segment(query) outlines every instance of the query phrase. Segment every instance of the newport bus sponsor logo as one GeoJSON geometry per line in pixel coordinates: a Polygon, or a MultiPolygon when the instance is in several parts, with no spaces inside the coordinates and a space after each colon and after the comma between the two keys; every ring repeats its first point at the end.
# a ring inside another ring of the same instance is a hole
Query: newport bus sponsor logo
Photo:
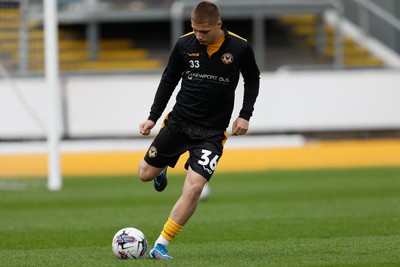
{"type": "Polygon", "coordinates": [[[211,82],[221,84],[227,84],[230,82],[230,78],[228,77],[223,77],[215,75],[199,73],[194,73],[190,71],[188,71],[184,74],[186,74],[188,80],[208,81],[211,82]]]}

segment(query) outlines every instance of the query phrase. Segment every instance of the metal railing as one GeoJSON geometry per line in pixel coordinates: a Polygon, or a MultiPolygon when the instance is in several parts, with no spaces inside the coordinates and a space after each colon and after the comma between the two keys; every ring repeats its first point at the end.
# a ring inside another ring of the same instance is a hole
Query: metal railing
{"type": "MultiPolygon", "coordinates": [[[[323,16],[326,11],[334,11],[338,16],[339,22],[343,15],[343,8],[340,0],[251,0],[247,1],[237,0],[219,0],[218,4],[222,7],[223,19],[250,19],[252,23],[252,32],[253,40],[251,40],[256,56],[259,60],[259,69],[266,69],[265,59],[269,57],[266,47],[266,31],[265,19],[278,17],[282,15],[313,14],[320,18],[317,23],[318,29],[316,33],[317,45],[317,51],[324,51],[327,44],[323,16]]],[[[153,21],[171,21],[171,42],[175,42],[183,32],[185,20],[190,19],[190,11],[198,1],[178,0],[172,2],[171,8],[144,10],[104,10],[99,6],[94,6],[90,9],[82,9],[73,12],[60,9],[58,19],[59,24],[86,24],[88,47],[88,53],[92,59],[96,57],[98,51],[99,31],[97,27],[100,23],[153,21]]],[[[21,14],[21,25],[19,35],[19,52],[18,73],[22,75],[29,74],[28,63],[28,57],[32,56],[28,48],[28,30],[27,21],[37,21],[39,26],[43,21],[43,11],[41,7],[42,0],[21,0],[21,14]]],[[[340,23],[337,23],[334,39],[334,45],[333,68],[338,69],[343,68],[343,38],[340,23]]],[[[71,2],[80,2],[84,4],[96,4],[102,0],[83,0],[71,2]]]]}
{"type": "MultiPolygon", "coordinates": [[[[370,0],[352,0],[357,5],[358,13],[357,11],[358,17],[358,26],[363,30],[366,35],[371,35],[371,14],[377,17],[389,26],[396,30],[400,37],[400,20],[395,16],[380,6],[376,4],[370,0]]],[[[400,51],[400,44],[399,42],[397,50],[400,51]]]]}

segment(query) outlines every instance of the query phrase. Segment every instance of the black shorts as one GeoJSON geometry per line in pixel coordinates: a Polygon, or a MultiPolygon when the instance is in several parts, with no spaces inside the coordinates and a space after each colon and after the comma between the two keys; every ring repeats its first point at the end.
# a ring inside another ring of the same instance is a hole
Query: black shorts
{"type": "Polygon", "coordinates": [[[227,135],[226,131],[203,127],[191,122],[180,119],[170,114],[166,116],[162,127],[150,146],[144,158],[147,163],[155,167],[161,168],[167,166],[174,168],[180,156],[187,151],[189,151],[189,157],[185,165],[186,170],[190,166],[195,172],[201,175],[206,179],[209,180],[213,174],[218,162],[222,155],[223,151],[223,147],[227,139],[227,135]]]}

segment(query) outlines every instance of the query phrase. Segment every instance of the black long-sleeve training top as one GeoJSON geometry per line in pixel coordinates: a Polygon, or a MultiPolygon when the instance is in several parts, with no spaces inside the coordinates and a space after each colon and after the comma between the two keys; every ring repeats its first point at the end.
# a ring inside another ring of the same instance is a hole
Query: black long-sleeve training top
{"type": "Polygon", "coordinates": [[[255,60],[254,53],[249,43],[244,39],[230,32],[223,26],[225,34],[225,39],[219,50],[210,56],[207,53],[207,46],[200,44],[192,32],[182,36],[177,42],[172,51],[167,65],[162,75],[148,119],[156,122],[162,114],[178,82],[182,79],[181,88],[177,94],[176,101],[171,114],[206,127],[225,130],[229,124],[234,105],[235,92],[241,72],[244,82],[244,93],[243,104],[239,114],[242,119],[250,120],[259,90],[259,79],[260,73],[255,60]]]}

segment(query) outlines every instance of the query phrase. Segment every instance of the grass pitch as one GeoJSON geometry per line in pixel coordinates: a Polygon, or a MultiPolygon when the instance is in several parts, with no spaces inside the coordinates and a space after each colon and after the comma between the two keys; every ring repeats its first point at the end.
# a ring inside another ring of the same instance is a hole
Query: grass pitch
{"type": "Polygon", "coordinates": [[[147,258],[140,260],[119,260],[111,253],[111,238],[120,228],[131,226],[141,229],[147,237],[150,246],[158,236],[173,204],[179,196],[182,187],[183,177],[170,175],[168,188],[162,193],[155,192],[151,183],[142,183],[135,177],[66,178],[62,192],[50,192],[45,189],[45,180],[0,180],[0,266],[311,266],[400,266],[400,168],[321,170],[299,171],[279,171],[215,174],[211,183],[211,196],[209,200],[200,204],[194,216],[170,245],[170,255],[174,257],[173,261],[154,261],[147,258]]]}

